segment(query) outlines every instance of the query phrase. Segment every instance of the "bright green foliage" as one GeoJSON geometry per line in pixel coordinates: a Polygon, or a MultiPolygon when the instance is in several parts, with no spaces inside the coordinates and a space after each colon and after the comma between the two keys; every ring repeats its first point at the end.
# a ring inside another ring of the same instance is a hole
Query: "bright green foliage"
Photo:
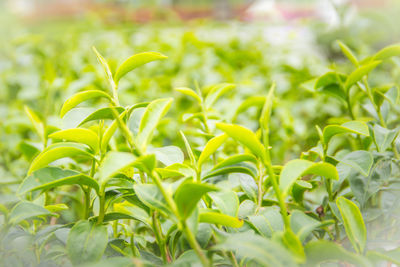
{"type": "Polygon", "coordinates": [[[400,173],[398,138],[399,104],[398,67],[399,45],[388,46],[373,55],[372,48],[348,40],[327,46],[336,64],[329,64],[328,56],[285,52],[285,47],[262,47],[262,35],[249,41],[236,38],[220,44],[187,31],[183,33],[155,31],[143,45],[136,34],[126,35],[118,32],[92,40],[100,49],[90,54],[81,39],[65,41],[66,55],[37,40],[42,45],[22,46],[16,42],[15,59],[0,64],[6,92],[1,92],[11,103],[0,104],[3,121],[0,166],[0,265],[11,266],[236,266],[324,266],[327,262],[342,265],[371,266],[400,262],[398,243],[400,224],[397,204],[400,173]],[[30,84],[38,74],[40,95],[29,96],[21,79],[25,74],[30,84]],[[25,52],[41,64],[33,75],[14,62],[26,62],[25,52]],[[118,56],[129,51],[145,51],[146,46],[171,56],[155,52],[137,53],[123,61],[118,56]],[[7,70],[10,66],[23,72],[10,78],[7,70]],[[375,241],[387,239],[387,247],[378,250],[375,241]],[[325,73],[320,72],[328,66],[332,67],[325,73]],[[363,58],[369,51],[372,56],[363,58]]]}

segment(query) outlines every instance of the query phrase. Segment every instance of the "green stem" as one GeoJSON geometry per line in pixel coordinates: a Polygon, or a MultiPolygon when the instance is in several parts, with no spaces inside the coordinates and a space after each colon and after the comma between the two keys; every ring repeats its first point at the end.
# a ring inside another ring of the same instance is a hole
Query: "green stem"
{"type": "Polygon", "coordinates": [[[181,221],[182,229],[190,245],[195,251],[198,256],[200,259],[204,267],[208,267],[211,266],[210,263],[209,259],[206,257],[200,246],[195,238],[195,237],[188,227],[185,221],[181,221]]]}
{"type": "Polygon", "coordinates": [[[263,137],[264,144],[266,151],[265,155],[265,159],[263,163],[267,170],[270,180],[271,178],[273,188],[280,207],[281,214],[284,222],[285,227],[286,231],[290,229],[290,221],[288,215],[287,208],[285,202],[284,197],[281,192],[279,187],[277,178],[275,174],[274,173],[271,162],[271,157],[269,149],[269,131],[266,129],[264,129],[263,134],[264,139],[263,137]]]}
{"type": "Polygon", "coordinates": [[[99,196],[99,211],[98,220],[98,224],[102,224],[104,219],[105,213],[105,186],[101,186],[99,196]]]}
{"type": "Polygon", "coordinates": [[[168,263],[167,256],[167,252],[166,243],[162,233],[162,231],[160,223],[158,216],[158,214],[155,210],[152,215],[152,224],[155,237],[159,246],[160,251],[163,261],[164,265],[168,263]]]}
{"type": "Polygon", "coordinates": [[[263,169],[262,171],[261,166],[259,166],[258,186],[258,192],[257,207],[255,213],[259,213],[258,212],[262,206],[262,202],[264,193],[263,188],[263,169]]]}

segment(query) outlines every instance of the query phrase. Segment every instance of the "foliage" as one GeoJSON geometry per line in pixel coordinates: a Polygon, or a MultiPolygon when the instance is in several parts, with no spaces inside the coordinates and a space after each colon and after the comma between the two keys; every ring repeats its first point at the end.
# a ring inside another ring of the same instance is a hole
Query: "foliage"
{"type": "MultiPolygon", "coordinates": [[[[384,72],[399,54],[399,45],[390,46],[362,59],[341,41],[338,45],[350,62],[341,68],[335,68],[309,81],[292,78],[300,73],[313,78],[307,70],[294,70],[290,74],[298,91],[280,89],[280,81],[264,83],[269,89],[252,96],[227,73],[226,82],[201,87],[195,80],[192,87],[177,87],[174,91],[160,90],[155,100],[150,83],[159,79],[158,83],[168,83],[187,63],[174,65],[170,62],[184,57],[185,51],[167,57],[160,53],[150,52],[136,53],[120,64],[101,55],[104,50],[92,48],[99,64],[83,63],[84,67],[76,65],[66,57],[67,62],[61,69],[71,68],[69,75],[78,77],[77,81],[68,83],[67,93],[57,91],[68,77],[61,78],[49,59],[44,59],[43,83],[48,87],[44,110],[25,106],[26,121],[9,125],[6,134],[11,135],[13,127],[20,127],[20,135],[26,139],[19,143],[17,154],[10,153],[2,170],[14,179],[0,181],[4,185],[1,202],[0,257],[4,265],[114,266],[127,265],[161,266],[170,264],[175,266],[312,266],[327,262],[372,266],[384,262],[399,263],[399,234],[398,205],[399,157],[398,148],[399,89],[396,83],[383,84],[373,75],[384,72]],[[317,113],[305,117],[301,114],[289,115],[293,108],[305,113],[317,113]],[[382,248],[377,242],[383,238],[387,247],[382,248]],[[303,134],[296,132],[302,125],[307,127],[303,134]],[[131,86],[138,91],[132,99],[131,86]],[[60,110],[58,119],[54,117],[54,110],[60,110]],[[335,114],[329,117],[330,106],[335,114]]],[[[238,46],[243,55],[238,59],[228,53],[226,48],[200,41],[188,32],[181,41],[204,50],[213,49],[214,56],[221,60],[220,73],[240,72],[241,66],[258,57],[257,52],[240,49],[241,45],[232,41],[231,46],[238,46]]],[[[88,61],[85,48],[76,58],[88,61]]]]}

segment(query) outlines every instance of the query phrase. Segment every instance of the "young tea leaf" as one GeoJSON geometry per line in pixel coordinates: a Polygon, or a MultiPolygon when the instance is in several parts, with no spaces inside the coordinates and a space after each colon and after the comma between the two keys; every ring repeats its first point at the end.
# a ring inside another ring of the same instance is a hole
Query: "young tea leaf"
{"type": "Polygon", "coordinates": [[[146,52],[142,53],[136,54],[130,57],[126,60],[118,67],[114,76],[114,79],[116,83],[118,83],[120,79],[124,76],[129,72],[138,67],[153,61],[158,60],[165,59],[168,57],[161,54],[162,53],[152,52],[146,52]]]}
{"type": "Polygon", "coordinates": [[[77,93],[64,102],[60,112],[60,116],[62,119],[66,113],[79,104],[89,99],[101,97],[111,100],[111,97],[106,93],[102,91],[98,90],[88,90],[81,92],[77,93]]]}
{"type": "Polygon", "coordinates": [[[49,135],[49,138],[58,139],[63,139],[67,141],[77,142],[78,143],[85,144],[92,148],[95,153],[98,151],[99,144],[99,140],[98,136],[94,131],[86,129],[80,128],[72,128],[74,129],[69,129],[58,131],[49,135]]]}
{"type": "Polygon", "coordinates": [[[173,100],[171,97],[166,99],[158,99],[151,102],[147,107],[144,113],[140,122],[138,134],[136,137],[136,142],[140,148],[141,151],[145,151],[146,148],[151,139],[153,133],[162,117],[166,114],[173,100]]]}
{"type": "Polygon", "coordinates": [[[347,91],[351,86],[352,86],[359,81],[366,75],[367,75],[381,63],[381,61],[374,61],[372,62],[367,64],[359,67],[350,74],[347,78],[344,86],[347,91]]]}
{"type": "Polygon", "coordinates": [[[323,135],[324,143],[327,145],[332,137],[338,134],[349,133],[353,133],[365,136],[369,136],[369,130],[367,124],[363,122],[359,121],[348,121],[350,122],[346,122],[341,125],[329,125],[325,127],[323,131],[323,135]]]}
{"type": "Polygon", "coordinates": [[[222,134],[220,135],[215,137],[209,140],[205,147],[201,153],[197,163],[197,168],[200,169],[203,163],[214,153],[215,153],[218,148],[225,142],[228,137],[226,134],[222,134]]]}
{"type": "Polygon", "coordinates": [[[209,192],[219,190],[214,186],[209,184],[190,182],[183,182],[177,189],[174,195],[174,199],[177,205],[178,211],[182,219],[187,219],[191,214],[196,207],[198,202],[202,197],[205,194],[209,192]]]}
{"type": "Polygon", "coordinates": [[[16,204],[10,212],[8,217],[10,225],[11,224],[17,224],[23,221],[24,220],[35,217],[42,216],[51,215],[51,212],[43,207],[28,201],[23,201],[16,204]]]}
{"type": "Polygon", "coordinates": [[[228,227],[239,228],[243,225],[243,221],[235,217],[234,217],[224,214],[216,212],[201,212],[199,215],[199,222],[204,223],[216,224],[226,226],[228,227]]]}
{"type": "Polygon", "coordinates": [[[321,162],[316,163],[306,160],[298,159],[294,159],[296,160],[289,161],[284,167],[281,172],[279,182],[279,186],[282,191],[282,194],[286,195],[289,191],[296,180],[305,175],[309,174],[313,174],[323,176],[330,179],[338,180],[338,173],[335,167],[329,163],[321,162]]]}
{"type": "Polygon", "coordinates": [[[363,253],[366,244],[367,234],[366,229],[363,218],[359,209],[353,202],[343,197],[337,197],[336,203],[339,209],[347,235],[353,246],[355,250],[359,253],[363,253]]]}
{"type": "Polygon", "coordinates": [[[265,159],[265,149],[255,134],[250,130],[242,126],[231,124],[221,123],[217,123],[217,128],[218,128],[223,131],[228,135],[249,149],[252,153],[258,157],[263,160],[265,159]]]}

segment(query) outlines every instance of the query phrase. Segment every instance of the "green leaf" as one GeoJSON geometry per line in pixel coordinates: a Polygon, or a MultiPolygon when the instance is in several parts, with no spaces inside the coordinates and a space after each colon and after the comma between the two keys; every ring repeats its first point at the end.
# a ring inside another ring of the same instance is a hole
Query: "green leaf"
{"type": "Polygon", "coordinates": [[[178,163],[183,163],[184,159],[184,155],[182,151],[179,147],[175,146],[164,146],[164,147],[149,149],[148,153],[154,153],[158,161],[162,163],[167,166],[178,163]]]}
{"type": "Polygon", "coordinates": [[[346,155],[341,159],[338,161],[349,166],[353,168],[358,171],[365,176],[368,176],[373,165],[373,157],[371,153],[367,151],[363,151],[362,150],[358,151],[354,151],[346,155]]]}
{"type": "Polygon", "coordinates": [[[194,177],[196,176],[196,172],[190,167],[184,164],[179,163],[175,163],[164,168],[156,168],[157,172],[163,177],[161,178],[180,177],[178,176],[187,177],[194,177]]]}
{"type": "Polygon", "coordinates": [[[207,109],[208,109],[213,106],[217,99],[227,92],[235,88],[235,85],[234,84],[226,83],[220,83],[222,84],[217,84],[213,86],[212,86],[207,95],[204,102],[207,109]]]}
{"type": "Polygon", "coordinates": [[[358,61],[356,57],[352,52],[350,48],[340,41],[337,41],[344,55],[352,62],[354,66],[358,67],[359,65],[358,61]]]}
{"type": "Polygon", "coordinates": [[[105,107],[107,108],[102,108],[97,110],[92,113],[79,123],[78,128],[88,122],[96,120],[107,120],[107,119],[111,120],[115,119],[113,111],[113,108],[118,113],[120,114],[124,112],[125,110],[124,108],[120,107],[105,107]]]}
{"type": "Polygon", "coordinates": [[[104,58],[97,50],[93,45],[92,48],[92,49],[95,53],[99,62],[100,62],[103,68],[109,82],[112,87],[114,86],[113,76],[109,66],[107,62],[104,58]]]}
{"type": "Polygon", "coordinates": [[[132,165],[136,160],[137,158],[131,153],[125,152],[121,152],[111,151],[106,154],[106,155],[101,164],[99,168],[100,183],[103,184],[107,182],[111,177],[115,175],[120,171],[121,171],[125,168],[132,165]]]}
{"type": "Polygon", "coordinates": [[[197,165],[198,169],[200,169],[202,165],[212,154],[216,152],[219,147],[225,142],[229,135],[223,134],[220,135],[215,137],[209,140],[206,145],[202,151],[198,160],[197,165]]]}
{"type": "Polygon", "coordinates": [[[298,210],[293,210],[290,216],[290,224],[293,231],[296,235],[298,235],[301,242],[304,242],[306,239],[311,233],[311,232],[320,227],[323,226],[334,223],[334,221],[333,220],[322,222],[319,221],[307,215],[303,212],[298,210]]]}
{"type": "Polygon", "coordinates": [[[250,130],[249,129],[242,126],[231,124],[221,123],[217,123],[216,125],[219,129],[223,131],[235,140],[237,141],[246,147],[256,156],[263,160],[265,160],[265,149],[255,134],[250,130]]]}
{"type": "Polygon", "coordinates": [[[98,90],[88,90],[81,92],[77,93],[64,102],[60,112],[60,116],[61,118],[70,110],[82,102],[86,101],[86,100],[94,98],[103,97],[111,101],[111,97],[106,93],[102,91],[98,90]]]}
{"type": "Polygon", "coordinates": [[[299,238],[296,234],[294,234],[291,228],[287,228],[284,232],[282,236],[282,241],[286,248],[288,248],[292,253],[298,263],[303,263],[306,259],[304,249],[301,242],[299,238]]]}
{"type": "Polygon", "coordinates": [[[151,227],[151,219],[149,215],[146,211],[141,208],[126,201],[122,203],[115,203],[113,207],[115,211],[126,214],[137,220],[142,222],[148,226],[151,227]]]}
{"type": "Polygon", "coordinates": [[[41,190],[46,191],[53,188],[65,185],[71,185],[75,184],[80,185],[85,185],[90,187],[94,189],[98,192],[99,186],[96,180],[87,175],[70,170],[64,170],[59,168],[53,167],[47,167],[38,170],[34,172],[23,180],[18,190],[18,194],[23,194],[29,192],[41,190]]]}
{"type": "Polygon", "coordinates": [[[12,224],[17,224],[23,221],[24,220],[35,217],[42,216],[51,215],[51,212],[43,207],[33,203],[25,201],[22,201],[15,205],[8,215],[9,223],[12,224]]]}
{"type": "Polygon", "coordinates": [[[159,60],[168,58],[167,57],[167,56],[160,54],[162,53],[152,52],[146,52],[142,53],[136,54],[130,57],[126,60],[118,67],[114,76],[114,79],[116,83],[118,83],[120,79],[124,76],[129,72],[138,67],[153,61],[159,60]]]}
{"type": "Polygon", "coordinates": [[[321,263],[332,261],[339,262],[345,262],[353,264],[356,266],[372,266],[366,259],[361,256],[355,254],[348,251],[337,243],[326,241],[328,240],[320,240],[316,241],[309,242],[305,247],[305,251],[307,259],[305,266],[320,266],[321,263]]]}
{"type": "Polygon", "coordinates": [[[257,161],[256,157],[251,154],[247,154],[246,153],[242,154],[239,154],[231,156],[223,160],[214,166],[212,170],[214,170],[229,166],[237,164],[243,162],[248,162],[257,163],[257,161]]]}
{"type": "Polygon", "coordinates": [[[216,212],[201,212],[199,216],[199,222],[204,223],[216,224],[226,226],[228,227],[239,228],[243,225],[243,221],[235,217],[234,217],[224,214],[216,212]]]}
{"type": "Polygon", "coordinates": [[[28,176],[34,171],[46,166],[50,163],[56,160],[67,157],[75,158],[78,156],[82,156],[90,158],[95,157],[87,151],[86,147],[78,144],[70,143],[58,143],[49,146],[38,155],[32,162],[28,171],[28,176]]]}
{"type": "Polygon", "coordinates": [[[188,96],[189,96],[193,97],[200,105],[202,102],[202,100],[200,96],[196,94],[196,92],[189,88],[185,87],[178,87],[180,88],[175,88],[175,90],[188,96]]]}
{"type": "Polygon", "coordinates": [[[379,125],[374,125],[373,130],[374,140],[376,145],[379,152],[383,152],[387,150],[391,145],[394,140],[397,136],[398,134],[398,130],[394,129],[395,130],[390,130],[382,127],[379,125]]]}
{"type": "Polygon", "coordinates": [[[378,66],[381,62],[382,61],[374,61],[359,67],[350,74],[347,78],[344,86],[347,91],[351,86],[352,86],[359,81],[366,75],[378,66]]]}
{"type": "Polygon", "coordinates": [[[323,132],[323,136],[325,144],[327,145],[332,137],[338,134],[348,133],[352,133],[361,135],[365,136],[369,136],[369,130],[367,124],[363,122],[359,121],[349,121],[339,125],[329,125],[324,128],[323,132]]]}
{"type": "MultiPolygon", "coordinates": [[[[102,153],[105,154],[107,149],[108,144],[111,138],[114,134],[118,127],[118,121],[116,120],[114,120],[111,125],[107,128],[102,137],[101,142],[100,148],[102,153]]],[[[126,116],[127,112],[128,111],[125,111],[121,113],[119,117],[121,120],[126,116]]]]}
{"type": "Polygon", "coordinates": [[[264,105],[263,108],[260,118],[260,125],[261,129],[266,130],[270,129],[269,128],[269,123],[272,110],[273,102],[274,97],[275,83],[273,83],[270,89],[264,105]]]}
{"type": "Polygon", "coordinates": [[[227,250],[235,252],[236,256],[242,258],[246,258],[255,262],[260,266],[289,267],[293,266],[297,266],[290,252],[285,249],[282,245],[269,239],[264,238],[247,232],[248,233],[244,233],[229,235],[228,237],[223,243],[217,244],[214,248],[216,249],[227,250]]]}
{"type": "Polygon", "coordinates": [[[296,180],[305,175],[309,174],[313,174],[323,176],[330,179],[338,180],[338,173],[335,167],[329,163],[321,162],[316,163],[306,160],[298,159],[294,159],[296,160],[289,161],[284,167],[281,172],[280,176],[279,185],[282,191],[282,194],[286,195],[289,191],[296,180]]]}
{"type": "Polygon", "coordinates": [[[400,45],[398,44],[394,44],[396,45],[391,45],[384,48],[377,52],[373,57],[374,60],[385,60],[394,56],[400,56],[400,45]]]}
{"type": "Polygon", "coordinates": [[[140,148],[141,151],[145,151],[146,147],[150,141],[153,133],[161,119],[167,112],[173,100],[171,97],[166,99],[158,99],[151,102],[147,107],[144,113],[140,122],[138,134],[136,138],[136,142],[140,148]]]}
{"type": "Polygon", "coordinates": [[[210,170],[212,171],[206,173],[202,178],[202,180],[212,177],[216,176],[221,175],[232,173],[240,173],[247,174],[253,177],[254,178],[256,177],[256,173],[251,169],[249,167],[243,166],[230,166],[226,167],[223,167],[219,169],[214,170],[210,170]]]}
{"type": "Polygon", "coordinates": [[[276,207],[265,207],[260,210],[259,214],[247,216],[251,227],[261,235],[265,237],[271,238],[274,233],[278,232],[283,231],[284,225],[282,217],[279,211],[276,207]]]}
{"type": "Polygon", "coordinates": [[[221,213],[226,214],[230,216],[237,217],[239,208],[239,201],[238,197],[236,193],[232,191],[220,191],[218,192],[214,192],[209,194],[211,198],[216,206],[221,212],[221,213]]]}
{"type": "Polygon", "coordinates": [[[209,192],[219,190],[214,186],[209,184],[199,183],[189,181],[181,184],[177,189],[174,195],[174,199],[177,205],[178,211],[182,219],[188,218],[196,207],[198,202],[202,197],[205,194],[209,192]]]}
{"type": "Polygon", "coordinates": [[[90,147],[96,152],[98,151],[99,144],[99,140],[98,136],[94,131],[86,129],[78,128],[72,128],[74,129],[69,129],[58,131],[49,135],[49,138],[58,139],[80,143],[88,145],[90,147]]]}
{"type": "Polygon", "coordinates": [[[134,187],[135,192],[140,200],[147,206],[150,208],[155,209],[165,214],[169,214],[169,209],[167,206],[166,201],[156,185],[152,184],[135,184],[134,187]]]}
{"type": "Polygon", "coordinates": [[[347,235],[353,246],[355,250],[359,253],[363,253],[366,244],[367,234],[365,225],[360,211],[358,207],[351,201],[343,197],[337,197],[336,203],[339,209],[347,235]]]}
{"type": "Polygon", "coordinates": [[[100,260],[107,246],[108,240],[108,236],[107,227],[103,225],[98,225],[93,222],[85,221],[78,221],[72,228],[68,235],[67,243],[66,247],[67,249],[67,253],[72,263],[75,265],[86,263],[96,262],[100,260]]]}

